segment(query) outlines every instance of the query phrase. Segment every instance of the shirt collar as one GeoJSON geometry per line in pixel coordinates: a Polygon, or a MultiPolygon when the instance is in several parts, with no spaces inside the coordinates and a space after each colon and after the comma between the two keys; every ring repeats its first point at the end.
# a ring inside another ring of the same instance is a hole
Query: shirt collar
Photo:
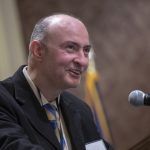
{"type": "Polygon", "coordinates": [[[54,100],[50,102],[47,101],[47,100],[41,92],[40,92],[42,104],[42,106],[48,103],[55,105],[56,108],[57,106],[57,101],[58,99],[58,103],[59,105],[60,97],[59,95],[55,100],[54,100]]]}
{"type": "MultiPolygon", "coordinates": [[[[42,106],[48,103],[49,103],[45,97],[44,96],[38,89],[35,85],[33,81],[31,79],[27,71],[27,67],[29,66],[25,66],[23,69],[23,73],[26,79],[34,93],[36,97],[41,105],[42,106]]],[[[49,102],[55,105],[57,108],[56,100],[55,100],[51,102],[49,102]]],[[[60,94],[56,99],[58,100],[58,104],[59,104],[60,98],[60,94]]]]}

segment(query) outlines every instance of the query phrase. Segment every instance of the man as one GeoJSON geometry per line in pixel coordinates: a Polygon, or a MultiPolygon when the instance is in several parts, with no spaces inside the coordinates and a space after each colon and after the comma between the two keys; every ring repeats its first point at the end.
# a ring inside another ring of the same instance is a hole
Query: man
{"type": "MultiPolygon", "coordinates": [[[[0,82],[0,150],[59,150],[63,149],[60,140],[56,135],[56,133],[49,122],[46,112],[48,111],[43,107],[47,104],[54,104],[58,113],[60,126],[58,130],[62,137],[67,150],[84,150],[89,148],[93,144],[97,143],[105,149],[109,149],[109,144],[102,140],[96,129],[95,125],[93,121],[91,112],[88,106],[78,98],[67,92],[63,92],[67,89],[77,87],[81,81],[81,76],[87,68],[89,59],[88,57],[91,46],[89,42],[89,36],[86,28],[80,20],[71,16],[63,14],[56,14],[42,19],[36,24],[32,34],[29,46],[29,54],[27,66],[21,66],[13,76],[5,80],[0,82]]],[[[92,150],[99,150],[99,148],[92,150]]]]}

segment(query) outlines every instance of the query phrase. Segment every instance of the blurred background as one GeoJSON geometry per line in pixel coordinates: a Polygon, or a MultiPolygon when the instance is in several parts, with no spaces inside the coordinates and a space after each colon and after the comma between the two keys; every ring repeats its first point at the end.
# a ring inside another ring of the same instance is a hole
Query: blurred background
{"type": "MultiPolygon", "coordinates": [[[[81,0],[5,0],[0,0],[0,78],[1,80],[13,74],[20,65],[26,63],[28,52],[28,46],[31,32],[36,22],[42,17],[50,15],[58,12],[71,14],[81,19],[87,27],[89,31],[93,47],[96,54],[95,60],[96,68],[100,77],[99,83],[101,96],[102,96],[103,106],[107,115],[108,126],[109,126],[112,137],[112,142],[116,150],[127,150],[150,134],[150,129],[149,125],[150,121],[150,107],[143,106],[138,108],[130,105],[128,102],[128,95],[132,90],[139,89],[145,92],[150,92],[150,82],[149,84],[150,76],[150,1],[146,0],[81,0]]],[[[71,91],[83,99],[85,98],[85,94],[84,77],[82,83],[78,88],[71,91]]]]}

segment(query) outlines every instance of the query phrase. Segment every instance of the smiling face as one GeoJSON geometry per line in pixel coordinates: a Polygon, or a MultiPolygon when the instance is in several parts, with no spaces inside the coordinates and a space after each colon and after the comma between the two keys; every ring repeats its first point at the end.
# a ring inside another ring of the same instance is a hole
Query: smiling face
{"type": "MultiPolygon", "coordinates": [[[[80,82],[82,74],[84,73],[88,66],[89,58],[89,52],[91,47],[89,43],[89,36],[87,31],[83,23],[77,19],[69,16],[63,15],[59,15],[52,18],[46,18],[46,24],[48,21],[48,25],[46,29],[46,34],[43,40],[38,37],[33,39],[30,43],[29,49],[31,54],[28,60],[28,72],[31,78],[38,87],[53,91],[61,91],[70,88],[78,87],[77,86],[80,82]]],[[[35,36],[39,34],[41,30],[37,30],[35,36]]]]}
{"type": "Polygon", "coordinates": [[[46,52],[43,60],[42,69],[42,75],[49,84],[54,87],[60,89],[64,89],[76,87],[80,82],[81,78],[81,76],[85,71],[87,69],[89,58],[88,59],[88,54],[90,50],[89,38],[88,33],[84,25],[79,21],[75,19],[71,18],[69,18],[69,19],[61,21],[63,23],[54,22],[53,24],[49,25],[49,33],[47,41],[47,43],[43,43],[44,47],[46,48],[46,52]]]}

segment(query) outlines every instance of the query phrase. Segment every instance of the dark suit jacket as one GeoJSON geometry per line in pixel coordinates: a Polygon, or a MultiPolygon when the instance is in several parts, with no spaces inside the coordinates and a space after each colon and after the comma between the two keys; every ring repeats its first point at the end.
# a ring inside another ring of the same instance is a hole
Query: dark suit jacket
{"type": "MultiPolygon", "coordinates": [[[[24,76],[22,70],[23,66],[18,69],[18,70],[13,76],[5,80],[0,82],[0,150],[60,150],[60,145],[58,142],[53,130],[50,126],[44,109],[42,108],[31,89],[24,76]]],[[[88,143],[99,140],[100,136],[97,131],[94,123],[92,118],[92,114],[88,106],[82,101],[68,92],[65,92],[61,94],[60,102],[60,106],[67,128],[71,142],[73,150],[85,150],[85,144],[88,143]]],[[[110,146],[106,144],[108,148],[110,146]]]]}

